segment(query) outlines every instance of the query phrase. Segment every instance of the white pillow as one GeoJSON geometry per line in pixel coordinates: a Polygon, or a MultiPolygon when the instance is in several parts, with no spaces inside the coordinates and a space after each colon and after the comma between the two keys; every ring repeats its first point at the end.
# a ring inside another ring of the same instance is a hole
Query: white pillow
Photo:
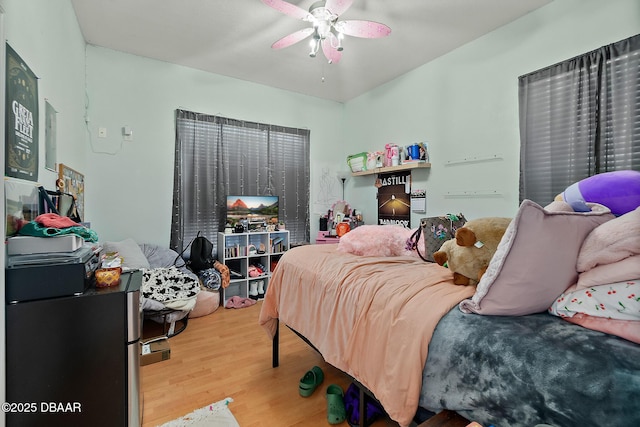
{"type": "Polygon", "coordinates": [[[564,293],[556,299],[549,309],[549,313],[562,317],[571,317],[577,313],[583,313],[591,316],[621,320],[627,320],[640,321],[640,300],[637,296],[640,292],[640,278],[625,281],[606,284],[576,290],[568,293],[564,293]]]}
{"type": "Polygon", "coordinates": [[[147,259],[138,244],[133,239],[129,238],[119,242],[105,242],[103,246],[103,253],[114,252],[118,252],[123,259],[123,263],[122,265],[123,269],[149,269],[150,265],[147,259]]]}

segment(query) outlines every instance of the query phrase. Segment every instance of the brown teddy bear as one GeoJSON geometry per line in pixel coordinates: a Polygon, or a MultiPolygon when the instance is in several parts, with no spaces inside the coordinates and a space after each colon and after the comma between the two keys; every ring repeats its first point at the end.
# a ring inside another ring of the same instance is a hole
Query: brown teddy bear
{"type": "Polygon", "coordinates": [[[511,221],[512,218],[488,217],[469,221],[462,227],[457,230],[454,239],[446,241],[438,251],[434,253],[434,260],[440,265],[446,265],[454,274],[454,283],[458,285],[476,285],[486,270],[492,258],[503,235],[511,221]]]}

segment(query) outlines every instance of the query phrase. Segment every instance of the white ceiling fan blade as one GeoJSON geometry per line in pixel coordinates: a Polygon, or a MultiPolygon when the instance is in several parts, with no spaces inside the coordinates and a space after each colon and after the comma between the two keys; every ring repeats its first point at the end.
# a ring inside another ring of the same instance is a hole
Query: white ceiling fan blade
{"type": "Polygon", "coordinates": [[[325,7],[328,10],[334,15],[338,16],[345,12],[352,4],[354,0],[326,0],[325,7]]]}
{"type": "Polygon", "coordinates": [[[273,43],[271,47],[274,49],[279,49],[287,47],[299,42],[309,36],[314,32],[314,28],[307,28],[300,30],[290,34],[273,43]]]}
{"type": "Polygon", "coordinates": [[[262,0],[262,2],[280,12],[298,19],[304,20],[308,20],[309,16],[310,16],[309,12],[295,5],[282,0],[262,0]]]}
{"type": "Polygon", "coordinates": [[[388,36],[391,32],[391,29],[387,26],[383,24],[371,21],[353,20],[349,20],[345,21],[338,21],[334,26],[336,30],[346,35],[364,38],[379,38],[388,36]]]}
{"type": "Polygon", "coordinates": [[[335,35],[331,34],[328,38],[323,39],[321,43],[322,49],[325,56],[330,63],[334,64],[339,62],[342,56],[342,52],[337,50],[336,46],[337,46],[338,41],[335,35]]]}

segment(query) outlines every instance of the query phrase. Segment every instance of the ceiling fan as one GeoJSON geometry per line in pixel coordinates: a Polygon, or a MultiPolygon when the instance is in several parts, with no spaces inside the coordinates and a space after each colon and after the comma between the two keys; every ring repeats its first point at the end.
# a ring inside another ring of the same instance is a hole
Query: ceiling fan
{"type": "Polygon", "coordinates": [[[349,20],[339,21],[339,16],[345,12],[352,4],[354,0],[323,0],[313,3],[307,11],[295,5],[283,0],[261,0],[267,5],[289,16],[311,23],[311,27],[302,29],[288,35],[273,43],[272,48],[277,49],[285,48],[301,41],[312,35],[310,44],[311,48],[309,55],[314,58],[321,48],[329,63],[336,63],[340,61],[343,49],[342,40],[345,35],[363,38],[379,38],[387,36],[391,33],[391,29],[386,25],[372,21],[358,20],[349,20]]]}

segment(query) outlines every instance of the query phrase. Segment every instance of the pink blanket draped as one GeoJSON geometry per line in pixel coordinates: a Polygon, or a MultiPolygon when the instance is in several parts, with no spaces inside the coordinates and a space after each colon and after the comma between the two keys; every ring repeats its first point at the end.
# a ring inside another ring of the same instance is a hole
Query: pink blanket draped
{"type": "Polygon", "coordinates": [[[275,333],[278,319],[304,336],[319,350],[327,362],[357,379],[372,392],[381,403],[391,418],[404,427],[410,424],[418,406],[423,370],[431,337],[441,317],[463,300],[472,296],[476,288],[453,285],[451,272],[446,268],[411,257],[364,257],[335,251],[338,245],[308,245],[291,249],[282,257],[270,280],[258,320],[272,339],[275,333]]]}

